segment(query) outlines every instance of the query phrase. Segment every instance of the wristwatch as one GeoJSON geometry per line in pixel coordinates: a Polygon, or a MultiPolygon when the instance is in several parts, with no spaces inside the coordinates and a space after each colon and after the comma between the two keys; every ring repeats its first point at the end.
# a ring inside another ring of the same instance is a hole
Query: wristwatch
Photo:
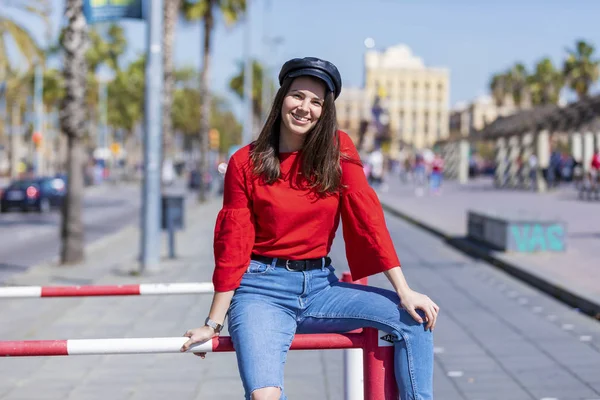
{"type": "Polygon", "coordinates": [[[223,327],[223,325],[216,322],[208,317],[207,317],[205,321],[205,325],[211,327],[215,332],[216,333],[220,333],[223,327]]]}

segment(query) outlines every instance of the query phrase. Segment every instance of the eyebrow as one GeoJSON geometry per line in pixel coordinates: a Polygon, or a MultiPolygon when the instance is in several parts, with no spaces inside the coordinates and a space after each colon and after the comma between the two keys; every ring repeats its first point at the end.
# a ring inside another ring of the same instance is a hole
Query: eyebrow
{"type": "MultiPolygon", "coordinates": [[[[304,95],[304,93],[299,89],[293,89],[289,91],[291,92],[289,93],[291,93],[295,92],[300,93],[304,95]]],[[[323,101],[325,100],[317,96],[312,99],[315,99],[321,101],[325,102],[323,101]]]]}

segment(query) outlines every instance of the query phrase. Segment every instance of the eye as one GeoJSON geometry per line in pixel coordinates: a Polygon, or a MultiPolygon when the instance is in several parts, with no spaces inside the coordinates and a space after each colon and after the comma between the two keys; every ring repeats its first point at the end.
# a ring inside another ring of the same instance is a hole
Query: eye
{"type": "Polygon", "coordinates": [[[317,106],[322,107],[322,105],[323,105],[321,101],[315,100],[312,103],[312,104],[317,106]]]}
{"type": "Polygon", "coordinates": [[[300,94],[296,93],[291,95],[293,96],[292,97],[296,99],[300,99],[302,98],[300,94]]]}

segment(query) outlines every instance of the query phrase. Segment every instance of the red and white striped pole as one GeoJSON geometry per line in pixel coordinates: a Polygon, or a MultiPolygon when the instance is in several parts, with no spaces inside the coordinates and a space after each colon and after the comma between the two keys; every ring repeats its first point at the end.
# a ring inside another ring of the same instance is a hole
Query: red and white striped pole
{"type": "Polygon", "coordinates": [[[0,287],[0,298],[73,297],[100,296],[120,296],[153,295],[190,294],[212,294],[214,291],[213,283],[208,282],[176,283],[113,285],[59,286],[16,286],[0,287]]]}
{"type": "MultiPolygon", "coordinates": [[[[43,340],[19,341],[0,341],[0,357],[6,357],[65,356],[80,355],[133,354],[164,353],[179,353],[181,346],[189,339],[186,337],[168,337],[164,338],[141,338],[107,339],[43,340]]],[[[290,350],[344,349],[349,348],[359,348],[363,346],[364,340],[362,334],[349,333],[345,334],[321,334],[295,335],[290,350]]],[[[235,351],[230,337],[224,336],[214,338],[204,343],[192,345],[189,352],[230,352],[235,351]]]]}
{"type": "MultiPolygon", "coordinates": [[[[291,344],[291,350],[355,349],[363,348],[365,372],[364,399],[369,400],[386,400],[398,398],[393,369],[393,348],[379,347],[378,342],[378,331],[371,328],[365,328],[362,333],[296,335],[291,344]]],[[[179,353],[181,346],[189,339],[185,337],[168,337],[164,338],[90,339],[59,340],[5,341],[0,341],[0,357],[22,357],[123,354],[179,353]]],[[[189,352],[228,352],[235,351],[230,337],[216,337],[209,341],[191,346],[189,352]]]]}

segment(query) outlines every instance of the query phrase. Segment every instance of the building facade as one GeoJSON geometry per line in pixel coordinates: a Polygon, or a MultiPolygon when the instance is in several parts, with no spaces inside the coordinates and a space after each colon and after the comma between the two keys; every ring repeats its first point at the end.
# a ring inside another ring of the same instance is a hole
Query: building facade
{"type": "MultiPolygon", "coordinates": [[[[472,136],[483,129],[494,121],[500,116],[507,116],[513,114],[519,110],[514,104],[511,97],[507,96],[502,106],[498,106],[491,96],[485,95],[477,97],[472,103],[458,103],[450,113],[449,123],[450,135],[451,138],[465,137],[472,136]]],[[[530,105],[522,105],[520,109],[529,109],[530,105]]]]}
{"type": "Polygon", "coordinates": [[[367,100],[363,89],[350,87],[351,88],[344,88],[336,101],[336,109],[338,125],[339,129],[343,130],[348,133],[355,143],[358,143],[358,138],[361,127],[361,122],[367,120],[370,113],[367,100]]]}
{"type": "Polygon", "coordinates": [[[413,55],[409,47],[405,45],[398,45],[389,48],[382,52],[376,51],[368,51],[365,55],[365,86],[364,90],[367,101],[372,103],[377,95],[381,98],[389,118],[389,132],[391,140],[390,152],[394,153],[399,149],[401,143],[420,149],[429,147],[437,141],[448,137],[449,130],[448,126],[449,80],[449,70],[442,68],[435,68],[427,67],[421,59],[413,55]]]}

